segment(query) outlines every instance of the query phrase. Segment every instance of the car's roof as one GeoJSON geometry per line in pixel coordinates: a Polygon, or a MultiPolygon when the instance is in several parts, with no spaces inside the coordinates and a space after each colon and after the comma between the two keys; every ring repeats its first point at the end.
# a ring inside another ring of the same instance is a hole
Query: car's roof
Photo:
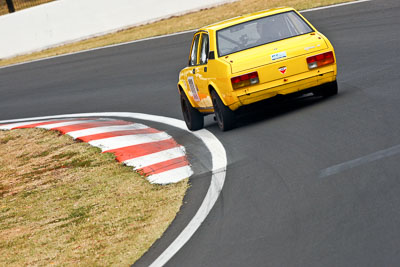
{"type": "Polygon", "coordinates": [[[287,7],[286,7],[282,7],[280,8],[276,8],[262,11],[248,14],[223,21],[203,27],[198,31],[205,30],[211,30],[215,31],[228,27],[245,22],[259,18],[276,14],[291,11],[295,9],[287,7]]]}

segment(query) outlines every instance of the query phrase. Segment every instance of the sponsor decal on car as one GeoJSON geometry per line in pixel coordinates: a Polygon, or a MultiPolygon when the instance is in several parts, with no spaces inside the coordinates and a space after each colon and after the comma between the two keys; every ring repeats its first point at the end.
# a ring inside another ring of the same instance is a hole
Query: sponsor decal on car
{"type": "Polygon", "coordinates": [[[284,67],[280,67],[278,70],[283,74],[285,74],[287,69],[287,68],[285,65],[284,67]]]}
{"type": "Polygon", "coordinates": [[[190,90],[195,101],[197,102],[201,101],[200,100],[197,90],[198,91],[194,82],[194,81],[193,77],[189,76],[191,77],[187,77],[189,78],[187,79],[190,90]]]}
{"type": "Polygon", "coordinates": [[[280,52],[278,53],[272,54],[271,57],[272,60],[277,60],[282,58],[286,58],[287,56],[286,52],[280,52]]]}

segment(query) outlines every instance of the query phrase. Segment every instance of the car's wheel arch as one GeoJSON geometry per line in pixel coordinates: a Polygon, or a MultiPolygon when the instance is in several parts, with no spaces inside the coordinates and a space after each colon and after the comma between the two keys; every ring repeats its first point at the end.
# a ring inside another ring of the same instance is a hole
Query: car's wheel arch
{"type": "Polygon", "coordinates": [[[187,99],[188,99],[190,103],[193,106],[191,107],[195,107],[196,106],[192,98],[189,96],[187,91],[185,89],[187,88],[181,83],[183,82],[179,82],[178,85],[178,90],[180,94],[185,94],[187,99]]]}
{"type": "Polygon", "coordinates": [[[218,86],[214,85],[216,84],[210,83],[208,87],[208,91],[210,98],[211,96],[211,92],[214,91],[215,91],[225,106],[229,106],[229,105],[226,100],[225,97],[222,96],[225,94],[222,94],[221,90],[219,90],[218,86]]]}

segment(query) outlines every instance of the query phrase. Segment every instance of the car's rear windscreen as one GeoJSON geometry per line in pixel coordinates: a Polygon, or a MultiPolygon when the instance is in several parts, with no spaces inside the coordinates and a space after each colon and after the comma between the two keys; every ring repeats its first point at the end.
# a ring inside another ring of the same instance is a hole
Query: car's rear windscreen
{"type": "Polygon", "coordinates": [[[217,37],[218,55],[223,56],[247,49],[269,43],[309,33],[314,30],[294,11],[290,11],[288,12],[282,13],[257,19],[232,26],[217,31],[217,37]]]}

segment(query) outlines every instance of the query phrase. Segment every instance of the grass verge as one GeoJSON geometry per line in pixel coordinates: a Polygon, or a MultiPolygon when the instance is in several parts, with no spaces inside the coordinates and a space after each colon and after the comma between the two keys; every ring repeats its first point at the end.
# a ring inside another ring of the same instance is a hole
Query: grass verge
{"type": "Polygon", "coordinates": [[[245,14],[276,7],[285,6],[290,6],[300,10],[352,1],[354,0],[321,0],[317,1],[303,0],[242,0],[237,2],[227,4],[213,8],[207,9],[177,17],[174,17],[157,22],[132,28],[114,33],[69,44],[62,46],[49,49],[40,52],[19,56],[12,58],[0,60],[0,66],[8,65],[69,53],[120,43],[156,36],[194,29],[223,20],[245,14]]]}
{"type": "Polygon", "coordinates": [[[127,266],[134,262],[161,236],[178,212],[188,185],[187,179],[179,183],[166,186],[152,185],[130,168],[117,163],[112,154],[101,154],[99,149],[92,147],[85,143],[77,143],[68,136],[60,135],[56,132],[38,129],[23,129],[0,132],[0,266],[66,265],[99,266],[108,266],[112,265],[127,266]]]}

